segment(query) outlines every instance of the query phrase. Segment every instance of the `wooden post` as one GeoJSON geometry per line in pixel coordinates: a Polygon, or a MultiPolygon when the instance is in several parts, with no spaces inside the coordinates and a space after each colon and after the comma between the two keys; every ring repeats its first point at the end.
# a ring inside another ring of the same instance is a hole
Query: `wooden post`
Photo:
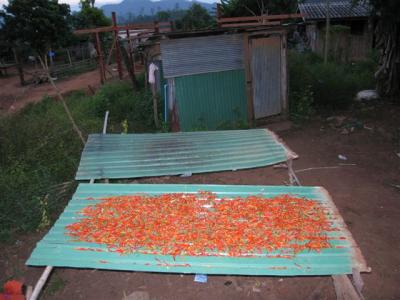
{"type": "Polygon", "coordinates": [[[326,30],[325,35],[325,39],[324,58],[324,64],[326,64],[328,60],[329,48],[329,40],[330,22],[330,0],[326,0],[326,26],[325,30],[326,30]]]}
{"type": "Polygon", "coordinates": [[[70,65],[72,65],[72,61],[69,49],[67,48],[66,50],[69,62],[70,65]]]}
{"type": "Polygon", "coordinates": [[[134,55],[132,55],[133,50],[132,47],[130,37],[130,33],[128,28],[126,31],[127,34],[128,44],[129,57],[131,65],[133,75],[135,76],[135,64],[134,55]]]}
{"type": "Polygon", "coordinates": [[[123,77],[123,73],[121,59],[120,45],[119,44],[118,33],[116,17],[116,13],[114,12],[112,12],[112,24],[114,28],[114,34],[116,45],[116,57],[119,79],[122,79],[123,77]]]}
{"type": "Polygon", "coordinates": [[[13,51],[14,59],[15,60],[18,73],[20,80],[21,87],[25,85],[24,75],[22,65],[19,58],[17,51],[14,47],[12,50],[13,51]]]}
{"type": "Polygon", "coordinates": [[[154,21],[154,25],[155,33],[158,34],[159,32],[159,22],[158,21],[154,21]]]}
{"type": "Polygon", "coordinates": [[[281,40],[281,90],[282,112],[286,117],[289,112],[288,95],[288,79],[287,58],[287,34],[283,32],[280,36],[281,40]]]}
{"type": "Polygon", "coordinates": [[[160,127],[158,117],[158,113],[157,96],[156,87],[155,83],[150,83],[152,93],[153,105],[153,110],[154,120],[156,128],[158,128],[160,127]]]}
{"type": "Polygon", "coordinates": [[[105,74],[103,56],[102,51],[99,34],[100,33],[96,32],[95,35],[96,46],[97,50],[99,66],[100,74],[100,78],[101,84],[104,84],[105,78],[105,74]]]}
{"type": "Polygon", "coordinates": [[[221,25],[218,21],[222,18],[222,8],[220,3],[217,3],[217,8],[216,12],[217,16],[216,15],[217,19],[217,25],[219,29],[221,27],[221,25]]]}
{"type": "Polygon", "coordinates": [[[247,32],[243,32],[244,42],[244,56],[245,78],[247,105],[247,115],[249,126],[253,126],[254,118],[254,108],[253,97],[252,78],[251,69],[250,62],[251,64],[250,54],[249,37],[247,32]]]}

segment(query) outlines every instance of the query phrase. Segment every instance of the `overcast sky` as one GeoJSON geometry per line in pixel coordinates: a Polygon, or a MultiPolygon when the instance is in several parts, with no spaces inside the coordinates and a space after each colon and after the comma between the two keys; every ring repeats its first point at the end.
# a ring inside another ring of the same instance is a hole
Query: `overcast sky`
{"type": "MultiPolygon", "coordinates": [[[[105,4],[112,3],[118,3],[123,1],[121,0],[95,0],[96,6],[101,6],[105,4]]],[[[70,4],[72,9],[76,9],[78,8],[79,0],[59,0],[60,3],[65,3],[70,4]]],[[[1,6],[8,3],[8,0],[0,0],[0,6],[1,6]]],[[[212,3],[217,1],[215,0],[198,0],[200,1],[212,3]]]]}

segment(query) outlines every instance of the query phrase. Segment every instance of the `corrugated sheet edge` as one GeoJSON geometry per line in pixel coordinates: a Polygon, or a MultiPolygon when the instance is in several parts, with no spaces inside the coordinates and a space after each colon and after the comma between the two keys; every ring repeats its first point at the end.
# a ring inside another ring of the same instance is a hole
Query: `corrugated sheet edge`
{"type": "Polygon", "coordinates": [[[364,272],[369,273],[372,271],[371,267],[368,267],[367,263],[359,247],[353,237],[335,204],[332,198],[327,190],[323,187],[318,187],[321,193],[326,199],[327,203],[329,203],[331,207],[333,213],[335,213],[338,218],[337,222],[342,227],[343,231],[347,236],[348,240],[350,241],[352,250],[354,251],[353,256],[354,265],[352,266],[360,272],[364,272]]]}
{"type": "Polygon", "coordinates": [[[300,156],[293,151],[288,146],[283,140],[283,139],[279,137],[276,133],[267,128],[264,128],[265,131],[271,135],[276,142],[282,145],[284,149],[288,160],[292,159],[296,159],[300,156]]]}

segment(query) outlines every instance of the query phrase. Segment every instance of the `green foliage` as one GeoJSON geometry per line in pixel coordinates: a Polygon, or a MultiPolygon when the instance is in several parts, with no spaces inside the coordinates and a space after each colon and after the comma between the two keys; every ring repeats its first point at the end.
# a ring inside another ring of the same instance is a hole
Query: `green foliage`
{"type": "Polygon", "coordinates": [[[281,0],[283,1],[275,0],[221,0],[222,13],[224,17],[231,17],[250,16],[266,14],[273,14],[292,13],[296,12],[297,6],[297,0],[281,0]]]}
{"type": "Polygon", "coordinates": [[[72,18],[71,18],[73,29],[80,29],[93,28],[105,26],[111,26],[111,20],[105,16],[102,10],[88,5],[82,5],[81,10],[72,14],[72,18]]]}
{"type": "Polygon", "coordinates": [[[3,10],[0,10],[0,19],[3,18],[3,31],[7,39],[15,44],[24,44],[26,43],[40,55],[43,57],[48,50],[62,45],[69,39],[70,33],[69,19],[70,15],[70,9],[68,4],[59,4],[57,0],[10,0],[3,10]]]}
{"type": "Polygon", "coordinates": [[[200,29],[209,28],[213,26],[213,19],[210,15],[207,10],[197,3],[194,3],[185,13],[181,19],[176,21],[176,28],[181,29],[186,31],[191,30],[195,30],[200,29]]]}
{"type": "MultiPolygon", "coordinates": [[[[74,177],[79,161],[82,149],[81,141],[76,136],[64,111],[61,103],[51,98],[46,98],[39,103],[30,105],[17,114],[0,118],[0,241],[12,238],[16,233],[45,228],[53,220],[65,205],[66,201],[75,188],[74,177]]],[[[128,83],[117,82],[105,85],[96,95],[89,97],[82,92],[76,92],[67,97],[69,107],[78,125],[84,134],[101,132],[105,111],[110,110],[108,132],[121,132],[121,125],[125,119],[129,124],[129,131],[149,131],[154,129],[152,118],[151,101],[150,95],[144,91],[133,92],[128,83]]]]}
{"type": "Polygon", "coordinates": [[[354,98],[357,92],[364,89],[373,89],[375,84],[374,79],[374,71],[376,67],[376,61],[370,59],[367,61],[348,64],[339,64],[332,62],[324,64],[321,58],[315,54],[307,52],[301,53],[291,51],[289,54],[289,96],[291,112],[292,115],[308,115],[313,112],[311,108],[332,110],[346,108],[354,98]]]}

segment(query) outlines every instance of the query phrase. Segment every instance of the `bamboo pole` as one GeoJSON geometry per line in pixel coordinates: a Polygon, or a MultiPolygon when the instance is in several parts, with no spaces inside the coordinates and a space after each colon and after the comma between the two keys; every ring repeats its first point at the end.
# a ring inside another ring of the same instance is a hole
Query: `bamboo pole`
{"type": "Polygon", "coordinates": [[[45,71],[49,81],[50,82],[58,97],[62,103],[65,111],[69,119],[72,124],[73,128],[79,137],[82,142],[83,145],[85,145],[85,140],[82,133],[76,123],[61,93],[54,82],[50,74],[49,69],[47,63],[47,59],[44,63],[42,59],[39,54],[39,60],[42,66],[42,67],[45,71]]]}
{"type": "Polygon", "coordinates": [[[31,297],[27,300],[37,300],[39,295],[49,276],[53,268],[52,266],[47,266],[36,284],[31,297]]]}

